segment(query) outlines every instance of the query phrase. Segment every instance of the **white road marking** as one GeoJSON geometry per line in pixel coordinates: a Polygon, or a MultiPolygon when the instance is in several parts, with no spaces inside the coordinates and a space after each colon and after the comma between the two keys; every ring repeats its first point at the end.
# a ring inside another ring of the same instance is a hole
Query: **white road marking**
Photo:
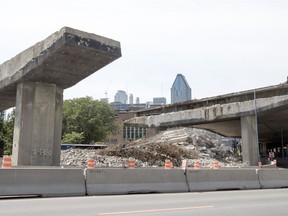
{"type": "Polygon", "coordinates": [[[212,208],[215,206],[193,206],[195,207],[190,207],[176,208],[160,209],[143,210],[133,211],[114,212],[100,213],[98,214],[99,216],[112,215],[130,214],[145,213],[162,212],[169,211],[177,211],[190,210],[197,209],[208,208],[212,208]]]}

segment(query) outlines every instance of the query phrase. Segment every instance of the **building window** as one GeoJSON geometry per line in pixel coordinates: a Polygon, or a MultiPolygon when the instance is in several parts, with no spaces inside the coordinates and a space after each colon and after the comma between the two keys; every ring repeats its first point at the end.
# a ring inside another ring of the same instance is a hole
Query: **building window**
{"type": "Polygon", "coordinates": [[[144,138],[146,138],[146,130],[147,132],[146,128],[142,127],[137,127],[125,126],[123,129],[123,139],[125,140],[132,141],[144,138]]]}

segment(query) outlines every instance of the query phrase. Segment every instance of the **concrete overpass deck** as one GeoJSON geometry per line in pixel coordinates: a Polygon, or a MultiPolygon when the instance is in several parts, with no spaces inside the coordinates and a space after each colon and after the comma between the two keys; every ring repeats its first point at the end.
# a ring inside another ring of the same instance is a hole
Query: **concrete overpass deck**
{"type": "Polygon", "coordinates": [[[217,96],[198,100],[193,100],[150,109],[143,110],[136,112],[136,118],[126,121],[126,124],[131,123],[136,123],[159,127],[161,129],[165,129],[170,127],[185,126],[191,126],[199,128],[207,129],[228,137],[241,137],[241,130],[240,119],[242,116],[255,115],[255,111],[257,112],[259,132],[259,138],[264,142],[272,142],[279,141],[280,135],[280,128],[288,130],[288,84],[286,83],[262,88],[217,96]]]}

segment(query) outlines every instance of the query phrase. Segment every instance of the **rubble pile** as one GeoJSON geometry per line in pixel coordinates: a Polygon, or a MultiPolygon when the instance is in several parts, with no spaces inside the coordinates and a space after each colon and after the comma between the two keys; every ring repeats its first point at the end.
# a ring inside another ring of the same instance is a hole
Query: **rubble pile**
{"type": "Polygon", "coordinates": [[[145,141],[141,142],[137,141],[139,142],[134,142],[130,144],[126,144],[122,146],[116,146],[112,147],[99,151],[99,154],[105,156],[105,155],[110,156],[116,156],[122,158],[134,158],[140,161],[145,162],[147,166],[163,166],[166,159],[170,160],[175,166],[180,166],[182,162],[182,159],[187,158],[192,159],[197,158],[198,153],[194,150],[186,149],[176,144],[170,143],[145,143],[145,141]]]}
{"type": "Polygon", "coordinates": [[[61,165],[66,166],[85,166],[87,159],[95,159],[95,166],[122,167],[126,164],[127,165],[129,158],[134,158],[137,167],[156,167],[163,166],[166,159],[170,160],[174,166],[181,166],[182,160],[186,158],[188,166],[193,166],[195,161],[200,161],[203,167],[207,167],[212,168],[214,161],[219,161],[219,167],[243,167],[244,165],[236,155],[232,153],[232,149],[230,145],[223,141],[223,137],[205,130],[190,128],[177,128],[164,131],[152,137],[131,142],[127,142],[120,145],[111,145],[106,148],[101,150],[77,149],[73,149],[63,150],[61,156],[61,165]]]}

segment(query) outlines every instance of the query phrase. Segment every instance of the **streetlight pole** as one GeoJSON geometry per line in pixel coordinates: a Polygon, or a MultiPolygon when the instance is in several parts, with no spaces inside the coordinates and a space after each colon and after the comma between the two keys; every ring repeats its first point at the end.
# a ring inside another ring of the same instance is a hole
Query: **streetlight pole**
{"type": "Polygon", "coordinates": [[[255,126],[256,134],[256,142],[258,146],[258,153],[257,151],[258,155],[258,162],[261,162],[261,160],[259,146],[258,130],[258,116],[257,111],[256,96],[256,91],[254,88],[254,104],[255,114],[256,128],[255,126]]]}

